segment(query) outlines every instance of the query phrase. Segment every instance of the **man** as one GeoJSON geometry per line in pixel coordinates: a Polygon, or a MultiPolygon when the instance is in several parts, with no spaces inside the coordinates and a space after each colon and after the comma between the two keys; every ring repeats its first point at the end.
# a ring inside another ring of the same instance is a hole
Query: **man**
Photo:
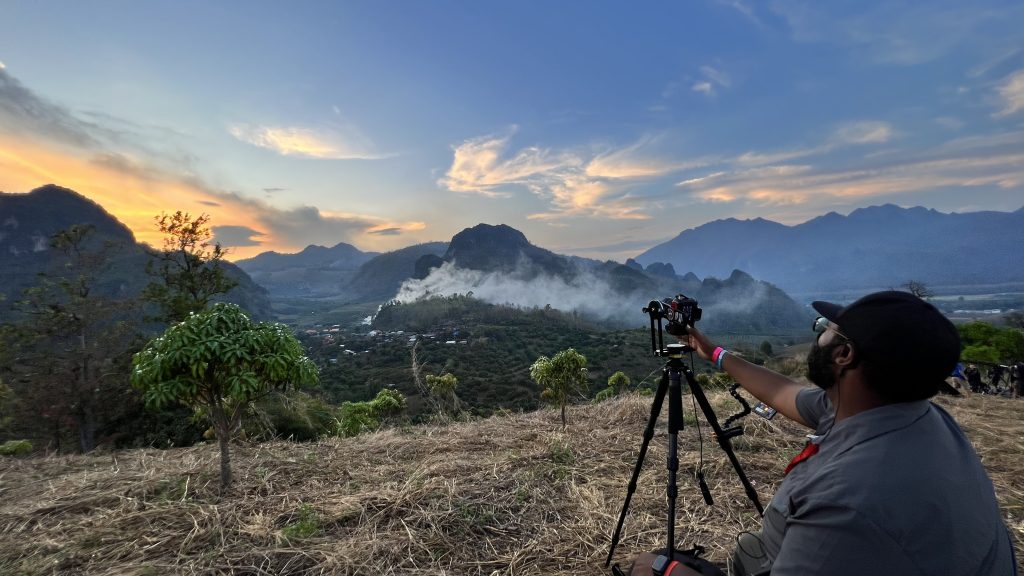
{"type": "Polygon", "coordinates": [[[965,371],[965,375],[971,391],[976,393],[980,393],[983,391],[983,387],[980,370],[973,364],[969,364],[965,371]]]}
{"type": "Polygon", "coordinates": [[[1005,576],[1017,574],[1012,544],[1001,517],[991,482],[964,433],[948,413],[929,401],[959,359],[960,345],[957,329],[932,305],[906,292],[889,291],[870,294],[845,307],[825,302],[814,302],[816,340],[808,357],[808,377],[817,387],[810,387],[716,347],[698,330],[692,328],[689,341],[699,354],[725,370],[749,392],[784,415],[814,430],[806,449],[787,467],[785,478],[766,509],[760,534],[742,534],[732,561],[732,574],[784,576],[889,574],[931,576],[1005,576]]]}

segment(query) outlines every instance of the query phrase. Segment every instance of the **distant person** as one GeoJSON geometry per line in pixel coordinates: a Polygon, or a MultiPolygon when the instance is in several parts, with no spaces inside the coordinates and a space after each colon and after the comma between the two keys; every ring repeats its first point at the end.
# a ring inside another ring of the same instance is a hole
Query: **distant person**
{"type": "Polygon", "coordinates": [[[992,366],[989,372],[990,385],[994,393],[998,392],[1004,371],[1004,366],[997,364],[992,366]]]}
{"type": "Polygon", "coordinates": [[[966,388],[966,377],[964,373],[964,368],[963,364],[958,362],[955,367],[949,378],[951,381],[951,386],[958,391],[966,388]]]}
{"type": "Polygon", "coordinates": [[[696,328],[685,338],[702,357],[716,363],[753,395],[787,417],[814,430],[806,448],[786,468],[785,477],[765,511],[759,534],[741,533],[731,563],[731,574],[780,576],[898,574],[961,576],[1009,576],[1017,573],[1012,543],[1000,512],[992,484],[973,447],[954,419],[942,408],[929,401],[957,363],[961,342],[956,327],[931,304],[907,292],[888,291],[870,294],[845,307],[823,301],[811,304],[821,315],[813,325],[817,337],[807,358],[811,387],[717,347],[696,328]]]}
{"type": "Polygon", "coordinates": [[[968,383],[969,387],[972,392],[979,393],[983,391],[983,387],[980,370],[973,364],[969,364],[964,373],[968,383]]]}

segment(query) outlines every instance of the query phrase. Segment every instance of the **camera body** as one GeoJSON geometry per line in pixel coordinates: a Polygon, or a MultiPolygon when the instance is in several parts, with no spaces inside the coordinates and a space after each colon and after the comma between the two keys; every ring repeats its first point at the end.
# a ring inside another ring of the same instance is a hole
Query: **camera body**
{"type": "Polygon", "coordinates": [[[660,301],[651,301],[643,311],[654,316],[665,319],[667,323],[665,330],[673,336],[682,336],[688,333],[687,328],[701,319],[702,311],[696,299],[688,297],[683,294],[678,294],[672,298],[665,297],[660,301]]]}

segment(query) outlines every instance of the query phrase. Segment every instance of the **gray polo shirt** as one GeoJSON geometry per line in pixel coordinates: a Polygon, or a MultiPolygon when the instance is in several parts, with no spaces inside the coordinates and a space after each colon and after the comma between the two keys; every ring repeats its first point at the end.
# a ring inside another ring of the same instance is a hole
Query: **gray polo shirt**
{"type": "Polygon", "coordinates": [[[762,538],[768,557],[774,558],[771,576],[849,575],[992,576],[1016,575],[1016,568],[1009,534],[1001,519],[992,484],[969,441],[949,413],[928,401],[888,405],[857,414],[833,426],[834,412],[823,390],[808,387],[797,396],[797,406],[803,419],[816,429],[819,452],[794,467],[786,477],[764,513],[762,538]]]}

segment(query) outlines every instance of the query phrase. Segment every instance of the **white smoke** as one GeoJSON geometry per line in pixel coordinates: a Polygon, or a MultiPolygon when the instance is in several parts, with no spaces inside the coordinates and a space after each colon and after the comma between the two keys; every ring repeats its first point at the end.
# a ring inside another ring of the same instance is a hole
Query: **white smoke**
{"type": "MultiPolygon", "coordinates": [[[[650,319],[640,310],[652,300],[676,296],[669,281],[664,294],[637,292],[625,293],[615,290],[605,278],[586,270],[580,270],[570,278],[538,272],[536,268],[523,259],[514,270],[507,272],[489,272],[460,268],[447,261],[422,280],[410,279],[403,282],[394,300],[407,303],[434,296],[468,295],[491,304],[516,306],[525,309],[550,307],[566,313],[578,313],[589,320],[625,327],[647,327],[650,319]]],[[[753,281],[726,285],[685,295],[698,298],[703,311],[701,326],[715,330],[734,324],[757,313],[769,295],[769,287],[764,283],[753,281]]],[[[761,317],[760,321],[772,321],[761,317]]]]}
{"type": "Polygon", "coordinates": [[[446,296],[471,293],[474,298],[497,305],[509,305],[525,308],[543,308],[547,306],[565,312],[578,312],[594,320],[623,322],[639,326],[645,319],[640,310],[649,300],[635,300],[616,291],[604,280],[589,272],[583,271],[569,279],[538,272],[529,266],[521,264],[511,272],[488,272],[459,268],[447,261],[422,280],[408,279],[401,286],[395,299],[406,304],[429,296],[446,296]]]}

